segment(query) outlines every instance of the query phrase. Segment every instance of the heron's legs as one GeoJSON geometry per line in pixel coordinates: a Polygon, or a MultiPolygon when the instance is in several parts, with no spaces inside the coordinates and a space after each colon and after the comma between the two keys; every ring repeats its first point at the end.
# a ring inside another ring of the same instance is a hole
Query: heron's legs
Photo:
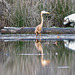
{"type": "Polygon", "coordinates": [[[38,34],[39,33],[36,33],[36,39],[38,34]]]}
{"type": "Polygon", "coordinates": [[[41,32],[40,34],[40,40],[41,38],[41,32]]]}

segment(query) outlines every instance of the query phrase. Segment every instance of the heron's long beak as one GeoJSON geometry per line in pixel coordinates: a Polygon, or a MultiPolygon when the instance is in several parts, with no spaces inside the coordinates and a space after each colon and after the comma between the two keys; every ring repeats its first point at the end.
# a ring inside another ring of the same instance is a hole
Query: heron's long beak
{"type": "Polygon", "coordinates": [[[48,11],[47,14],[50,14],[48,11]]]}

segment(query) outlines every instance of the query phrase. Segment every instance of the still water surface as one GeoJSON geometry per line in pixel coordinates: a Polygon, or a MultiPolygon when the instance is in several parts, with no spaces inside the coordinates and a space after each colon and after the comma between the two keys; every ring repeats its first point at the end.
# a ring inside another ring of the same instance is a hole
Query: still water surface
{"type": "Polygon", "coordinates": [[[75,44],[74,40],[64,40],[60,41],[52,40],[32,40],[30,41],[22,40],[20,41],[0,41],[0,75],[75,75],[75,48],[74,49],[75,44]]]}

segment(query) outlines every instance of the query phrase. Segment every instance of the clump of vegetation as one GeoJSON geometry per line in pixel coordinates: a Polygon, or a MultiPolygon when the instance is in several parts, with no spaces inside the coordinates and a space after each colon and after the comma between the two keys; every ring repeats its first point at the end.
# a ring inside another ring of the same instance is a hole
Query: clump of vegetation
{"type": "MultiPolygon", "coordinates": [[[[54,26],[58,26],[62,27],[63,25],[63,21],[64,17],[72,13],[74,13],[75,9],[74,7],[75,3],[74,5],[73,2],[70,0],[66,1],[68,0],[53,0],[55,1],[51,0],[53,1],[49,0],[48,1],[46,0],[41,1],[37,0],[13,0],[11,4],[11,10],[8,16],[9,19],[7,20],[11,20],[10,21],[12,25],[10,26],[15,26],[22,27],[22,26],[26,27],[30,27],[37,26],[40,22],[41,18],[40,20],[40,12],[43,10],[45,10],[51,13],[50,15],[44,16],[44,25],[46,26],[47,25],[49,27],[54,26]]],[[[10,3],[12,1],[10,0],[6,0],[10,3]]]]}
{"type": "Polygon", "coordinates": [[[70,14],[74,13],[74,9],[73,5],[72,0],[67,0],[69,1],[65,0],[57,0],[57,2],[52,3],[51,4],[52,8],[56,7],[55,8],[54,11],[55,15],[54,20],[55,18],[55,22],[54,22],[56,26],[61,26],[59,27],[63,26],[63,21],[64,17],[70,14]],[[56,5],[54,4],[56,3],[56,5]]]}

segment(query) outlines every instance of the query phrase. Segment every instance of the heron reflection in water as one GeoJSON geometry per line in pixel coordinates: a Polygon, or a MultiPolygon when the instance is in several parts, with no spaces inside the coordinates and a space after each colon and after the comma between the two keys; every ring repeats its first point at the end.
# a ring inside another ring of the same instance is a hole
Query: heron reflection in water
{"type": "Polygon", "coordinates": [[[41,42],[41,40],[36,39],[35,44],[35,45],[38,51],[39,50],[41,53],[41,62],[42,66],[46,66],[46,65],[50,64],[50,60],[48,60],[44,59],[43,54],[44,56],[43,52],[43,48],[41,42]]]}
{"type": "Polygon", "coordinates": [[[43,24],[43,16],[42,15],[45,14],[50,14],[50,13],[45,11],[41,11],[41,24],[40,23],[37,27],[36,25],[35,31],[36,37],[37,39],[37,35],[40,34],[41,37],[41,32],[43,24]]]}

